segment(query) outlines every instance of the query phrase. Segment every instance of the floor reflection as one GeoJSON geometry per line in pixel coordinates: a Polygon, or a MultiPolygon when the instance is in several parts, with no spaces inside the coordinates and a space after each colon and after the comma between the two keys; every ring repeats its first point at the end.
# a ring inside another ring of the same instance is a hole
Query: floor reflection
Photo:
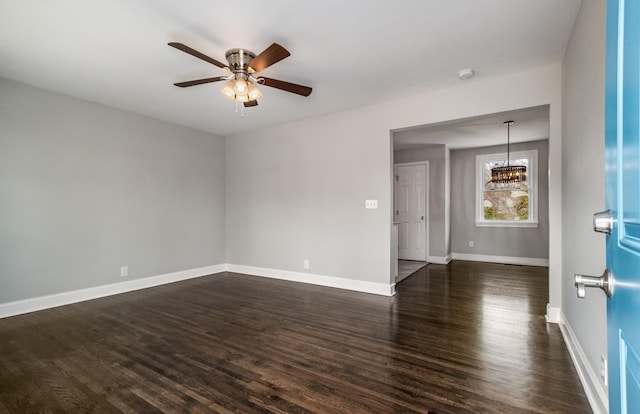
{"type": "Polygon", "coordinates": [[[520,407],[521,411],[505,412],[527,412],[526,407],[551,407],[559,400],[573,407],[565,412],[591,412],[580,397],[582,389],[557,326],[546,324],[544,317],[548,295],[548,268],[465,262],[454,262],[447,266],[431,264],[400,284],[394,305],[396,324],[394,343],[402,347],[419,351],[422,358],[434,358],[436,367],[417,365],[416,370],[425,369],[425,375],[435,375],[438,379],[455,385],[460,393],[466,397],[491,400],[490,407],[520,407]]]}

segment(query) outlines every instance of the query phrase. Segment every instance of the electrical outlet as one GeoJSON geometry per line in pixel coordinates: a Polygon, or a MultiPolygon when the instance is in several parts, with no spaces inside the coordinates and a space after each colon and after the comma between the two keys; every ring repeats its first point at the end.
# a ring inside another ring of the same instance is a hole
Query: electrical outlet
{"type": "Polygon", "coordinates": [[[474,241],[469,241],[469,247],[474,247],[474,241]]]}
{"type": "Polygon", "coordinates": [[[120,268],[120,276],[123,277],[127,277],[128,275],[128,266],[124,266],[120,268]]]}
{"type": "Polygon", "coordinates": [[[309,269],[310,267],[310,265],[309,260],[306,259],[303,261],[303,265],[304,269],[309,269]]]}
{"type": "Polygon", "coordinates": [[[607,361],[606,357],[602,354],[601,353],[600,360],[601,360],[600,375],[603,381],[605,386],[608,386],[608,370],[607,361]]]}

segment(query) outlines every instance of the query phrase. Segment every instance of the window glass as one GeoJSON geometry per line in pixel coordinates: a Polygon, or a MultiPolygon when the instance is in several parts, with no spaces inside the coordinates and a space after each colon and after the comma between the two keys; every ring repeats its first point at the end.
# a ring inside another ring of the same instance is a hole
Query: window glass
{"type": "Polygon", "coordinates": [[[537,225],[536,206],[536,191],[535,180],[537,164],[537,150],[512,153],[509,159],[509,166],[525,166],[527,170],[527,176],[526,180],[510,183],[491,182],[491,170],[495,167],[507,166],[507,154],[493,154],[477,156],[477,188],[476,225],[537,225]]]}

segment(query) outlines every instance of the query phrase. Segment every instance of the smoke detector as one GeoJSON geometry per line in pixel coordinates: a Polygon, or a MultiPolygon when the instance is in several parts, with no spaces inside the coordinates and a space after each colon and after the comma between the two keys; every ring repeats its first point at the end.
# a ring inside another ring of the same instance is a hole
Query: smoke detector
{"type": "Polygon", "coordinates": [[[461,80],[466,80],[473,77],[475,75],[475,71],[473,69],[469,68],[466,68],[461,70],[457,73],[457,77],[461,80]]]}

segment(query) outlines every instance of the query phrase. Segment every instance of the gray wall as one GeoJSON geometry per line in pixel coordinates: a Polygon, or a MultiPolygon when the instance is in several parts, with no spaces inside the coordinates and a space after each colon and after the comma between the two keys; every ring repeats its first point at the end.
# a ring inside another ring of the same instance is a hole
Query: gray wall
{"type": "MultiPolygon", "coordinates": [[[[212,136],[23,86],[23,93],[9,92],[9,82],[2,85],[2,129],[15,130],[43,145],[24,144],[12,137],[18,156],[4,157],[29,162],[29,146],[53,150],[49,156],[87,171],[83,176],[91,183],[75,182],[72,189],[66,189],[67,181],[56,168],[53,179],[36,168],[33,183],[61,183],[64,204],[41,188],[37,193],[58,208],[54,211],[62,224],[52,220],[39,220],[56,228],[40,230],[50,238],[52,234],[69,234],[53,253],[38,254],[54,243],[38,238],[28,223],[23,232],[15,230],[18,225],[0,217],[0,249],[13,243],[11,264],[0,263],[3,279],[16,284],[15,290],[30,288],[34,280],[19,281],[31,268],[52,270],[38,295],[119,281],[118,268],[129,264],[133,276],[159,274],[222,262],[226,226],[226,263],[303,272],[302,259],[311,260],[310,273],[387,284],[391,283],[392,155],[390,131],[539,105],[550,105],[550,147],[560,146],[560,64],[492,77],[480,77],[469,84],[427,92],[226,138],[226,171],[218,173],[224,161],[217,151],[225,145],[212,136]],[[177,197],[162,199],[157,188],[180,194],[195,185],[199,190],[182,210],[172,206],[177,197]],[[101,203],[89,206],[99,215],[82,214],[86,194],[104,194],[101,203]],[[181,230],[163,232],[162,222],[181,225],[194,230],[183,237],[170,237],[181,230]],[[73,155],[83,150],[83,158],[69,158],[47,142],[48,133],[73,155]],[[67,210],[81,209],[80,224],[68,231],[72,216],[67,210]],[[205,261],[192,242],[200,237],[209,256],[205,261]],[[365,210],[365,199],[378,199],[378,210],[365,210]],[[167,161],[180,156],[184,150],[190,153],[176,166],[167,161]],[[197,167],[207,170],[206,179],[188,169],[197,167]],[[186,242],[165,249],[170,240],[186,242]],[[185,175],[182,187],[171,181],[185,175]],[[83,263],[68,266],[70,256],[83,263]],[[82,150],[83,137],[93,143],[82,150]],[[33,257],[47,262],[30,264],[33,257]],[[165,177],[168,167],[177,174],[165,177]],[[142,139],[146,144],[135,144],[133,138],[142,139]],[[104,176],[105,170],[120,178],[104,176]],[[75,140],[68,132],[79,131],[75,140]],[[102,170],[89,168],[95,162],[102,170]],[[110,197],[124,192],[128,197],[110,197]],[[147,150],[160,156],[149,157],[147,150]]],[[[550,306],[560,306],[560,249],[552,250],[550,270],[550,306]]],[[[24,168],[20,164],[4,167],[0,198],[10,191],[20,196],[20,189],[6,187],[18,182],[24,168]]],[[[28,202],[23,194],[0,212],[12,220],[22,217],[15,210],[28,202]]],[[[551,185],[551,204],[559,204],[560,187],[551,185]]],[[[551,221],[558,221],[551,231],[560,233],[560,209],[556,209],[551,221]]],[[[552,172],[560,165],[555,149],[549,158],[552,172]]],[[[25,213],[31,222],[38,221],[38,211],[25,213]]]]}
{"type": "MultiPolygon", "coordinates": [[[[550,105],[550,146],[560,146],[560,65],[551,66],[500,76],[474,79],[471,84],[437,90],[395,100],[226,137],[226,193],[227,263],[281,271],[291,271],[385,284],[392,284],[390,272],[393,178],[391,162],[393,158],[390,132],[399,129],[541,105],[550,105]],[[367,199],[378,199],[378,210],[366,210],[364,204],[367,199]],[[310,259],[310,269],[303,269],[303,259],[310,259]]],[[[550,305],[560,309],[559,275],[561,263],[559,248],[550,256],[550,305]]],[[[551,204],[559,204],[560,186],[555,182],[550,191],[551,204]]],[[[560,216],[558,208],[551,219],[558,224],[551,231],[560,233],[560,216]]],[[[551,154],[550,161],[551,171],[559,170],[559,158],[551,154]]]]}
{"type": "Polygon", "coordinates": [[[476,155],[507,152],[507,145],[459,150],[451,150],[451,236],[452,252],[456,253],[549,259],[548,194],[548,140],[543,140],[511,145],[511,151],[519,151],[533,149],[538,149],[538,227],[534,228],[479,227],[475,226],[476,166],[476,155]],[[474,247],[469,247],[469,241],[474,241],[474,247]]]}
{"type": "Polygon", "coordinates": [[[224,219],[224,140],[219,137],[6,80],[0,79],[0,303],[224,263],[225,226],[224,219]],[[120,266],[129,266],[129,278],[120,278],[120,266]]]}
{"type": "MultiPolygon", "coordinates": [[[[583,1],[562,65],[563,126],[562,131],[562,166],[563,188],[562,207],[563,211],[562,242],[563,249],[562,312],[576,335],[593,371],[599,379],[600,363],[600,354],[607,355],[606,331],[606,298],[600,291],[590,291],[585,299],[578,300],[572,278],[574,273],[600,275],[605,267],[605,236],[592,232],[592,213],[605,209],[604,120],[605,41],[605,1],[583,1]]],[[[600,385],[604,388],[604,384],[600,379],[600,385]]]]}
{"type": "Polygon", "coordinates": [[[429,161],[429,214],[428,218],[429,238],[429,256],[445,257],[450,253],[449,248],[448,241],[446,237],[449,225],[446,214],[447,208],[445,185],[448,166],[446,162],[446,154],[448,150],[445,145],[430,145],[414,149],[398,151],[394,151],[394,164],[429,161]]]}
{"type": "Polygon", "coordinates": [[[347,114],[336,114],[266,129],[250,133],[228,137],[226,145],[227,209],[227,262],[231,264],[305,273],[386,284],[390,284],[390,207],[389,188],[391,179],[389,175],[390,146],[389,129],[379,129],[369,123],[368,127],[378,133],[368,133],[367,128],[347,114]],[[378,199],[378,209],[365,210],[366,199],[378,199]],[[309,270],[303,268],[304,259],[310,260],[309,270]]]}

